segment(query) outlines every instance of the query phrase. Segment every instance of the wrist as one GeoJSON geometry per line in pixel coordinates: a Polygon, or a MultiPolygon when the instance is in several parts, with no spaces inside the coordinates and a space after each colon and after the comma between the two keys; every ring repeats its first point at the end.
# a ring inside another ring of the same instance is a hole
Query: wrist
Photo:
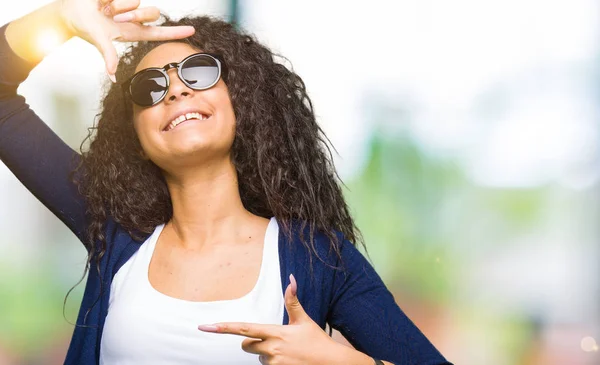
{"type": "Polygon", "coordinates": [[[76,36],[77,32],[73,26],[70,20],[69,15],[65,6],[65,0],[55,0],[52,4],[54,13],[59,22],[60,27],[63,34],[65,35],[66,39],[69,39],[76,36]]]}
{"type": "Polygon", "coordinates": [[[339,365],[374,365],[374,360],[369,356],[348,346],[342,344],[336,343],[338,347],[334,353],[335,357],[330,364],[339,365]]]}
{"type": "Polygon", "coordinates": [[[9,23],[5,33],[5,37],[8,44],[15,54],[21,58],[31,63],[35,64],[43,59],[48,52],[54,47],[65,42],[73,36],[63,19],[61,8],[61,0],[48,4],[24,16],[9,23]]]}

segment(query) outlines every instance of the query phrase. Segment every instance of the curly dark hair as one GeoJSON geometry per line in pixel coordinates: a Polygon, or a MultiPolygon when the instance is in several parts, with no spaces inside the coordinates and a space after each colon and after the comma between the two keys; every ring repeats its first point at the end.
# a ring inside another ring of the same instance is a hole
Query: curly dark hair
{"type": "MultiPolygon", "coordinates": [[[[267,218],[275,216],[283,231],[290,237],[292,221],[300,221],[303,225],[301,231],[310,226],[308,239],[302,242],[316,255],[313,238],[316,230],[325,233],[331,242],[331,247],[340,257],[338,232],[351,242],[364,244],[344,199],[326,137],[316,121],[312,104],[307,94],[304,82],[298,75],[276,60],[277,56],[255,39],[230,23],[207,16],[184,18],[176,22],[165,17],[164,26],[191,25],[197,30],[194,35],[182,41],[202,51],[221,55],[226,67],[223,79],[228,88],[236,119],[236,128],[231,157],[238,175],[240,195],[245,208],[254,214],[267,218]]],[[[135,238],[151,233],[157,225],[168,222],[173,214],[170,196],[162,171],[152,162],[142,156],[142,148],[133,126],[131,102],[126,99],[119,85],[115,84],[108,88],[95,124],[82,144],[82,160],[72,175],[87,203],[90,222],[88,233],[88,269],[95,255],[97,265],[108,249],[103,227],[109,215],[135,238]],[[85,142],[90,142],[87,152],[83,147],[85,142]]],[[[128,49],[120,60],[116,76],[118,80],[124,80],[131,76],[140,60],[151,50],[164,42],[139,42],[128,49]]]]}

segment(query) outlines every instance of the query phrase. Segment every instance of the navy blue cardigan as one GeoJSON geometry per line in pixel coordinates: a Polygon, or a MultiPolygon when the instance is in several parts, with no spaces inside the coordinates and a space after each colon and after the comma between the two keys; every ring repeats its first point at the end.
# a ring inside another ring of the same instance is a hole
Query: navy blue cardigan
{"type": "MultiPolygon", "coordinates": [[[[279,255],[281,272],[282,294],[289,282],[289,274],[293,273],[298,283],[298,297],[309,316],[325,330],[326,323],[340,331],[356,349],[369,355],[399,365],[426,365],[449,364],[420,331],[401,310],[375,270],[353,244],[344,239],[341,245],[342,263],[329,250],[329,241],[323,234],[317,234],[315,242],[319,255],[327,264],[313,258],[312,275],[309,262],[311,255],[300,240],[299,224],[293,226],[293,239],[289,240],[282,232],[279,238],[279,255]],[[341,263],[344,269],[336,269],[341,263]]],[[[80,156],[64,143],[29,107],[22,96],[17,94],[17,88],[35,65],[29,64],[14,54],[4,36],[6,25],[0,28],[0,158],[23,184],[84,243],[87,226],[86,203],[68,177],[77,162],[80,156]]],[[[92,264],[86,284],[83,298],[65,364],[89,365],[98,364],[100,341],[107,311],[112,279],[121,266],[133,255],[143,242],[134,240],[121,226],[109,218],[106,223],[106,235],[109,251],[101,260],[99,270],[92,264]]],[[[288,315],[285,311],[282,324],[288,324],[288,315]]]]}

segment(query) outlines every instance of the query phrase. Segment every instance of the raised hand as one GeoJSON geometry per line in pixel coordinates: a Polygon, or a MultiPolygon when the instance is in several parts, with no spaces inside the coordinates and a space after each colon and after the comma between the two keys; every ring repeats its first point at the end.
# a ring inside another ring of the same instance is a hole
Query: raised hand
{"type": "Polygon", "coordinates": [[[160,18],[160,11],[155,7],[140,7],[140,0],[57,0],[60,8],[60,15],[64,24],[72,36],[77,36],[96,46],[103,56],[108,74],[114,81],[118,60],[117,52],[111,41],[127,41],[164,40],[179,39],[187,37],[194,33],[194,28],[190,26],[182,26],[168,27],[144,25],[144,23],[154,22],[160,18]]]}
{"type": "Polygon", "coordinates": [[[336,342],[325,333],[309,316],[304,310],[297,297],[297,285],[293,275],[290,275],[290,282],[285,292],[285,303],[289,318],[289,325],[273,325],[235,322],[219,323],[208,325],[201,325],[197,328],[206,332],[214,332],[220,334],[233,334],[248,337],[242,341],[242,349],[249,353],[258,354],[261,364],[309,365],[346,363],[344,359],[348,359],[352,349],[336,342]]]}

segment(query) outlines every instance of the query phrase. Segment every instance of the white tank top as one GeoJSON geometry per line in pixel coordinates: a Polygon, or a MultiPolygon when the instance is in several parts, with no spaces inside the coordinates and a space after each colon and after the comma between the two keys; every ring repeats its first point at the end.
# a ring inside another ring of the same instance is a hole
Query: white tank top
{"type": "Polygon", "coordinates": [[[218,322],[245,322],[269,324],[283,324],[284,300],[280,274],[278,243],[278,226],[275,218],[271,218],[265,235],[262,262],[258,279],[253,289],[246,295],[237,299],[206,302],[195,302],[174,298],[161,293],[152,287],[148,279],[149,264],[158,238],[165,224],[160,225],[133,256],[119,269],[112,281],[108,312],[101,341],[100,365],[176,364],[180,365],[259,364],[258,355],[244,352],[241,348],[241,342],[246,338],[241,336],[203,332],[197,329],[198,324],[210,324],[218,322]]]}

